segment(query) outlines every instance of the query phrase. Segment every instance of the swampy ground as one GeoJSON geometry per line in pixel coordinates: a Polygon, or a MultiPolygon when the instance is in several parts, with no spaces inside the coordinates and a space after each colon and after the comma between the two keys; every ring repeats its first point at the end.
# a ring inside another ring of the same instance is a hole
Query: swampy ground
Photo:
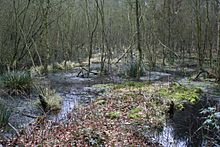
{"type": "Polygon", "coordinates": [[[115,76],[103,76],[93,75],[89,78],[77,77],[80,68],[76,68],[69,71],[62,71],[51,73],[47,76],[36,76],[35,79],[38,84],[55,90],[58,95],[62,98],[61,103],[60,110],[55,113],[50,112],[46,113],[41,110],[37,104],[38,99],[36,94],[31,94],[21,97],[9,96],[2,91],[1,97],[8,107],[13,107],[14,111],[10,117],[9,121],[15,129],[8,127],[3,128],[1,134],[1,142],[2,146],[37,146],[135,146],[200,146],[213,146],[219,144],[219,116],[218,118],[219,108],[220,92],[217,84],[213,81],[201,80],[193,81],[192,78],[196,72],[192,69],[188,69],[183,73],[176,70],[170,69],[162,71],[158,70],[150,73],[147,73],[141,77],[141,81],[135,81],[123,77],[115,76]]]}

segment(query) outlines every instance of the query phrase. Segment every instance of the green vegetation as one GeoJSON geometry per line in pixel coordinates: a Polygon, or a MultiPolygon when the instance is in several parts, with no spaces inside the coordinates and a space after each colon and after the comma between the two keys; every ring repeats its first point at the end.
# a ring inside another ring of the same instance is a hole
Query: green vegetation
{"type": "MultiPolygon", "coordinates": [[[[49,88],[44,88],[41,92],[42,98],[43,96],[43,101],[45,102],[46,106],[46,108],[44,108],[45,110],[50,111],[59,111],[61,108],[61,104],[62,98],[54,91],[56,90],[47,89],[49,88]]],[[[38,104],[42,105],[42,101],[40,102],[39,100],[38,104]]]]}
{"type": "Polygon", "coordinates": [[[29,72],[23,71],[11,71],[13,72],[9,72],[3,75],[1,79],[3,87],[9,90],[11,94],[12,93],[18,93],[29,92],[31,90],[32,86],[32,78],[29,72]]]}
{"type": "Polygon", "coordinates": [[[104,105],[106,102],[107,101],[103,99],[100,99],[96,100],[95,104],[98,105],[104,105]]]}
{"type": "Polygon", "coordinates": [[[118,89],[129,88],[143,88],[148,86],[151,84],[144,82],[138,82],[128,81],[130,82],[126,82],[121,84],[114,85],[114,89],[118,89]]]}
{"type": "Polygon", "coordinates": [[[159,95],[165,98],[167,98],[173,101],[174,101],[175,104],[178,104],[178,106],[181,110],[183,108],[183,104],[182,106],[181,101],[186,100],[191,104],[194,104],[199,100],[201,92],[202,92],[201,89],[195,88],[187,88],[187,87],[176,84],[173,84],[168,87],[161,88],[158,92],[159,95]]]}
{"type": "MultiPolygon", "coordinates": [[[[5,73],[0,79],[0,94],[6,101],[10,101],[9,97],[16,99],[15,103],[23,110],[29,105],[23,106],[19,100],[25,97],[29,100],[39,94],[34,91],[33,86],[38,87],[32,80],[32,75],[40,74],[34,80],[42,79],[39,84],[46,87],[55,86],[67,98],[79,97],[79,103],[83,102],[92,110],[85,111],[79,121],[84,120],[76,128],[84,126],[99,129],[111,137],[104,141],[113,141],[105,146],[130,146],[129,142],[132,137],[136,139],[133,146],[146,146],[146,141],[141,141],[144,145],[139,143],[137,138],[128,136],[136,132],[123,132],[121,125],[127,126],[135,121],[152,126],[164,122],[165,112],[171,114],[175,113],[175,107],[182,109],[186,105],[199,102],[201,89],[189,88],[179,85],[165,86],[165,82],[185,78],[196,73],[196,77],[191,80],[210,80],[210,84],[215,81],[220,84],[220,26],[220,0],[92,0],[1,0],[0,11],[0,74],[5,73]],[[157,81],[152,84],[137,82],[127,82],[116,85],[100,85],[100,89],[87,89],[83,87],[96,83],[119,82],[126,79],[133,80],[148,80],[157,81]],[[119,126],[113,126],[106,127],[106,115],[111,119],[107,119],[115,125],[119,122],[119,126]],[[8,70],[31,70],[31,72],[16,71],[6,73],[8,70]],[[60,74],[49,74],[47,73],[65,71],[60,74]],[[103,97],[93,102],[98,96],[103,97]],[[126,141],[123,135],[127,135],[126,141]],[[121,133],[118,137],[117,131],[121,133]]],[[[61,97],[53,90],[45,88],[40,94],[39,99],[42,107],[48,111],[61,109],[61,97]]],[[[219,90],[214,93],[201,82],[196,87],[206,87],[208,98],[219,97],[219,90]]],[[[89,136],[89,146],[96,146],[94,137],[89,136]]],[[[208,116],[208,122],[220,114],[213,113],[208,116]]],[[[190,136],[197,138],[196,134],[183,133],[190,136]]],[[[35,136],[33,139],[50,139],[35,136]]],[[[60,146],[73,146],[71,145],[56,143],[60,146]]],[[[62,136],[60,140],[64,141],[68,136],[62,136]]],[[[32,144],[41,142],[32,139],[32,144]]],[[[193,142],[195,138],[184,138],[193,142]]],[[[26,136],[20,140],[28,142],[26,136]]],[[[64,135],[70,135],[67,128],[64,135]]],[[[48,141],[49,146],[57,146],[48,141]]],[[[189,85],[199,81],[190,81],[189,85]]],[[[84,143],[85,140],[75,141],[84,143]]],[[[195,125],[188,130],[192,131],[195,125]]],[[[174,139],[171,143],[177,143],[174,139]]],[[[72,138],[66,142],[71,142],[72,138]]],[[[77,144],[76,146],[86,146],[77,144]]],[[[174,138],[182,138],[174,136],[174,138]]]]}
{"type": "MultiPolygon", "coordinates": [[[[136,78],[137,76],[138,67],[138,63],[136,62],[132,63],[131,63],[126,72],[127,75],[131,78],[136,78]]],[[[140,76],[143,76],[144,74],[143,66],[142,68],[141,66],[140,76]]]]}
{"type": "Polygon", "coordinates": [[[108,89],[110,89],[114,87],[114,84],[96,84],[91,87],[97,88],[108,89]]]}
{"type": "Polygon", "coordinates": [[[205,121],[203,123],[203,127],[206,128],[206,129],[211,131],[212,129],[212,131],[217,130],[219,133],[220,129],[220,112],[215,109],[217,108],[212,107],[208,107],[208,108],[201,111],[201,115],[202,114],[206,116],[205,119],[205,121]]]}
{"type": "Polygon", "coordinates": [[[8,124],[10,116],[11,116],[12,112],[5,104],[0,101],[0,128],[1,128],[8,124]]]}
{"type": "Polygon", "coordinates": [[[135,108],[134,108],[128,112],[128,118],[135,119],[137,119],[145,117],[143,112],[142,108],[137,107],[135,108]]]}
{"type": "Polygon", "coordinates": [[[207,137],[209,136],[203,136],[207,139],[213,140],[213,144],[216,146],[219,146],[220,144],[219,144],[220,128],[220,111],[218,110],[214,107],[209,107],[205,109],[200,112],[204,117],[203,116],[204,120],[204,121],[202,125],[199,129],[204,129],[208,131],[208,132],[212,132],[214,135],[210,138],[207,137]]]}
{"type": "Polygon", "coordinates": [[[111,112],[107,113],[107,117],[111,119],[116,119],[120,117],[120,112],[116,111],[111,112]]]}

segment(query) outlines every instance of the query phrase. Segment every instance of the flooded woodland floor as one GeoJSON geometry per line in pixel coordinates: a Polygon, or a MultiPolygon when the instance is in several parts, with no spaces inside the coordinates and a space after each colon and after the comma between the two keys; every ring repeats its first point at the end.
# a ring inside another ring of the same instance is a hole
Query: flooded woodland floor
{"type": "Polygon", "coordinates": [[[52,73],[45,77],[39,77],[43,83],[52,88],[62,97],[62,103],[61,110],[55,114],[49,114],[46,119],[41,120],[40,117],[33,118],[23,114],[30,114],[36,116],[41,116],[42,114],[35,102],[37,98],[25,99],[10,98],[12,99],[2,98],[8,103],[17,110],[10,119],[10,123],[17,128],[22,128],[23,130],[18,137],[13,137],[13,139],[9,139],[15,130],[7,131],[11,133],[3,133],[7,142],[2,142],[2,146],[27,145],[60,146],[154,146],[176,147],[191,146],[213,146],[219,143],[219,138],[215,138],[214,133],[200,128],[204,121],[204,115],[201,114],[202,109],[214,107],[219,110],[220,91],[217,85],[212,82],[206,81],[190,81],[188,77],[194,74],[195,70],[189,69],[183,73],[178,71],[168,70],[146,73],[146,76],[141,77],[141,82],[133,82],[117,76],[103,76],[101,77],[93,75],[89,78],[85,78],[77,77],[78,69],[72,71],[52,73]],[[200,100],[192,104],[184,100],[177,101],[177,105],[181,104],[184,108],[180,110],[176,108],[172,110],[172,114],[168,114],[173,100],[165,99],[157,92],[164,87],[168,89],[173,82],[175,82],[182,86],[190,88],[200,88],[203,92],[200,96],[200,100]]]}

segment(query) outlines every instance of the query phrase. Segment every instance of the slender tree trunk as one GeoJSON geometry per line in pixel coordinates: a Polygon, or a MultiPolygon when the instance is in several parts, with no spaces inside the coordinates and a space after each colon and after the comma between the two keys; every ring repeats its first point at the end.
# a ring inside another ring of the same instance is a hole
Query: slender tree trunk
{"type": "Polygon", "coordinates": [[[140,5],[139,0],[136,0],[136,4],[135,2],[136,6],[136,23],[137,39],[137,49],[139,53],[138,63],[137,68],[137,80],[140,80],[141,72],[142,55],[141,42],[140,26],[140,5]]]}
{"type": "Polygon", "coordinates": [[[217,33],[218,31],[217,35],[218,33],[217,40],[217,46],[218,50],[217,59],[217,79],[220,84],[220,5],[219,1],[216,1],[218,8],[217,14],[218,28],[217,33]]]}
{"type": "MultiPolygon", "coordinates": [[[[133,4],[130,2],[129,1],[128,12],[128,18],[130,30],[130,33],[133,34],[133,27],[132,20],[131,15],[132,17],[132,8],[133,4]]],[[[133,64],[134,60],[133,49],[131,46],[130,51],[130,63],[133,64]]],[[[132,36],[131,41],[132,39],[131,43],[132,41],[133,43],[133,38],[134,40],[133,36],[132,34],[132,36]]]]}
{"type": "Polygon", "coordinates": [[[101,74],[105,73],[104,72],[105,64],[105,19],[104,8],[104,4],[105,0],[100,0],[99,11],[101,19],[101,30],[102,34],[101,32],[102,38],[101,36],[102,40],[101,38],[102,41],[101,54],[101,74]]]}
{"type": "MultiPolygon", "coordinates": [[[[171,44],[171,32],[172,34],[171,29],[172,29],[171,26],[171,0],[167,0],[167,11],[168,25],[168,47],[172,49],[172,52],[174,52],[174,47],[171,46],[172,42],[171,44]]],[[[170,60],[172,65],[174,62],[174,58],[173,53],[170,53],[169,58],[169,62],[170,60]]]]}
{"type": "Polygon", "coordinates": [[[45,21],[44,19],[45,23],[44,21],[45,29],[45,39],[44,37],[45,41],[46,49],[46,53],[44,67],[44,72],[47,76],[48,72],[48,68],[50,56],[50,52],[49,41],[49,34],[48,30],[49,32],[48,28],[49,30],[48,25],[48,17],[50,4],[50,0],[47,0],[45,14],[45,21]]]}
{"type": "MultiPolygon", "coordinates": [[[[165,23],[166,21],[166,17],[167,19],[166,14],[166,0],[164,0],[163,7],[163,13],[164,11],[163,20],[164,25],[163,27],[164,31],[163,32],[163,42],[166,42],[166,31],[164,30],[166,30],[164,26],[167,24],[165,23]]],[[[163,47],[162,52],[163,56],[162,59],[163,57],[162,62],[163,66],[167,65],[165,64],[166,56],[165,47],[163,47]]]]}
{"type": "Polygon", "coordinates": [[[202,38],[202,31],[201,20],[201,16],[200,12],[201,8],[201,2],[200,0],[196,0],[195,2],[196,8],[196,26],[197,40],[197,44],[198,60],[198,65],[199,69],[202,69],[203,67],[203,63],[204,59],[203,52],[201,44],[202,38]]]}
{"type": "Polygon", "coordinates": [[[93,43],[95,32],[97,28],[98,24],[98,0],[95,0],[94,8],[95,7],[96,7],[96,11],[95,16],[96,14],[96,19],[93,26],[91,26],[92,22],[90,18],[89,17],[89,11],[88,0],[85,0],[86,8],[86,15],[87,29],[88,33],[89,49],[88,65],[87,77],[91,76],[90,75],[91,69],[91,60],[93,52],[93,43]]]}

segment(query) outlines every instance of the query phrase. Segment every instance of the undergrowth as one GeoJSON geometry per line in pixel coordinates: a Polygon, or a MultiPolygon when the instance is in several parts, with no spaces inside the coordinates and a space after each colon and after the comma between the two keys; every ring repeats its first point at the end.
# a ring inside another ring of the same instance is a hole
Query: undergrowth
{"type": "MultiPolygon", "coordinates": [[[[134,63],[131,63],[128,67],[126,71],[126,74],[131,78],[136,78],[137,77],[138,69],[138,63],[136,62],[132,62],[134,63]]],[[[144,75],[144,71],[142,65],[140,71],[140,76],[143,76],[144,75]]]]}
{"type": "Polygon", "coordinates": [[[204,109],[200,112],[204,117],[204,123],[203,121],[202,126],[198,129],[203,129],[207,131],[212,133],[213,134],[212,137],[210,137],[204,136],[204,138],[210,141],[216,146],[220,146],[220,111],[214,107],[207,107],[209,108],[204,109]]]}
{"type": "MultiPolygon", "coordinates": [[[[179,102],[185,100],[192,104],[199,100],[200,90],[196,89],[190,89],[176,84],[172,85],[167,88],[165,85],[151,84],[144,82],[125,82],[125,83],[113,85],[105,85],[109,90],[101,95],[94,101],[90,105],[81,107],[77,109],[68,116],[69,120],[68,125],[59,123],[55,126],[46,123],[44,126],[40,127],[37,125],[33,125],[30,132],[19,137],[13,144],[20,145],[30,145],[34,141],[38,145],[42,145],[46,146],[51,144],[55,145],[68,146],[130,146],[145,146],[149,139],[145,137],[146,134],[162,128],[166,119],[166,115],[164,112],[168,112],[170,101],[179,102]],[[26,139],[24,143],[24,138],[26,139]]],[[[48,104],[50,98],[53,103],[54,101],[54,96],[55,92],[48,89],[45,89],[42,94],[48,104]]],[[[102,87],[101,85],[97,85],[97,87],[102,87]]]]}
{"type": "MultiPolygon", "coordinates": [[[[62,99],[55,91],[56,90],[52,90],[47,88],[41,88],[40,91],[40,95],[41,95],[43,99],[43,102],[45,102],[45,104],[43,104],[44,105],[43,108],[45,111],[51,111],[55,112],[60,110],[61,109],[61,105],[62,99]]],[[[41,107],[42,105],[42,101],[41,102],[39,99],[38,103],[41,107]]]]}
{"type": "MultiPolygon", "coordinates": [[[[60,123],[55,126],[50,126],[50,124],[46,124],[42,127],[33,125],[30,132],[21,136],[15,140],[14,144],[19,145],[29,145],[36,141],[36,145],[42,145],[46,146],[50,144],[64,146],[96,146],[145,146],[150,141],[143,136],[136,135],[137,131],[144,133],[152,129],[161,128],[165,120],[164,112],[166,108],[166,104],[162,101],[156,100],[152,96],[154,93],[152,86],[145,83],[127,82],[125,84],[113,85],[113,88],[97,98],[94,102],[87,106],[80,107],[70,114],[68,125],[60,123]],[[26,138],[25,143],[23,138],[26,138]],[[75,116],[72,119],[71,116],[75,116]]],[[[152,146],[150,142],[149,146],[152,146]]]]}
{"type": "Polygon", "coordinates": [[[9,120],[9,119],[12,113],[11,109],[7,107],[4,103],[0,101],[0,128],[6,127],[5,126],[8,124],[9,120]]]}
{"type": "Polygon", "coordinates": [[[17,94],[25,92],[30,92],[30,91],[32,87],[32,78],[29,72],[23,71],[13,71],[6,73],[2,76],[1,80],[2,82],[2,86],[10,91],[10,93],[17,94]]]}
{"type": "MultiPolygon", "coordinates": [[[[71,61],[64,61],[59,63],[57,62],[48,66],[48,71],[51,72],[56,72],[68,70],[74,69],[74,68],[79,66],[79,64],[71,61]]],[[[35,66],[37,67],[32,67],[31,69],[31,73],[34,74],[42,74],[44,71],[44,67],[42,66],[35,66]]]]}
{"type": "Polygon", "coordinates": [[[195,104],[200,98],[201,93],[202,93],[201,89],[195,88],[188,88],[184,86],[180,85],[173,83],[175,84],[170,85],[169,87],[165,87],[161,88],[158,92],[159,96],[164,97],[162,98],[167,98],[174,102],[176,104],[178,104],[178,108],[181,109],[183,108],[183,104],[182,106],[181,102],[186,100],[187,102],[191,104],[195,104]]]}
{"type": "Polygon", "coordinates": [[[121,84],[117,84],[113,86],[113,89],[117,89],[130,88],[143,88],[148,86],[151,84],[148,82],[140,82],[128,81],[130,82],[126,82],[121,84]]]}

